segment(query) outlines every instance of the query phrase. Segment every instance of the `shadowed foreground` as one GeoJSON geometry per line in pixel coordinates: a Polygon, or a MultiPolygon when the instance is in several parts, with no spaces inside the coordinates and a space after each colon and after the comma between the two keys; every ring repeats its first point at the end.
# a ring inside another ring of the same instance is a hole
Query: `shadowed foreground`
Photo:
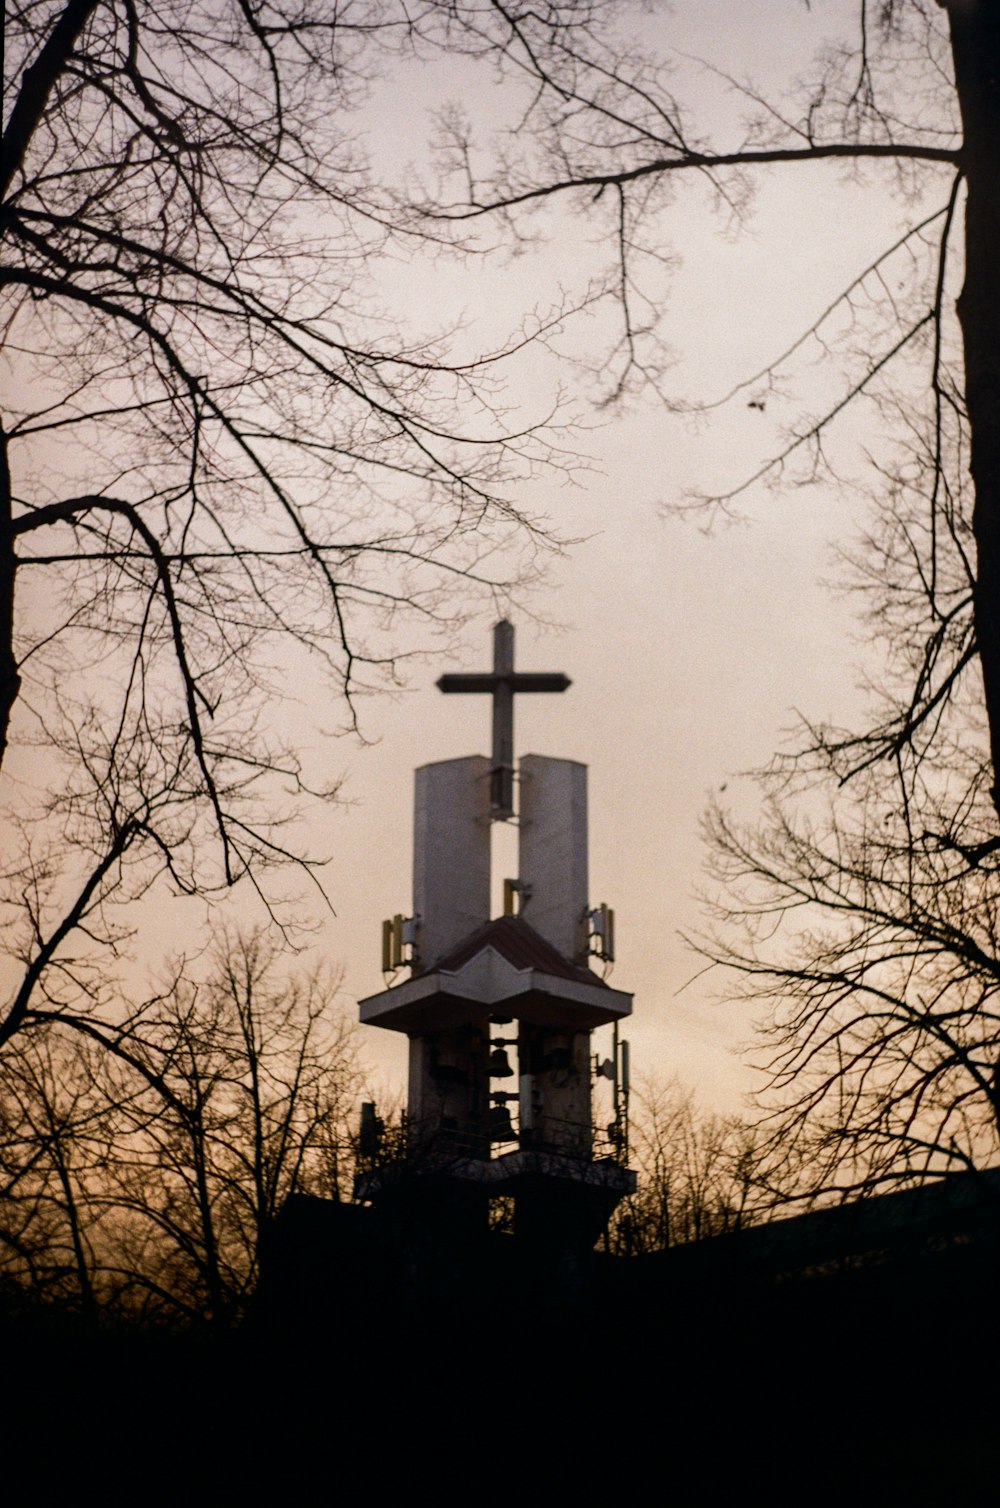
{"type": "Polygon", "coordinates": [[[402,1484],[465,1489],[503,1460],[530,1460],[535,1492],[560,1491],[573,1479],[619,1491],[636,1471],[655,1495],[676,1502],[710,1502],[735,1491],[759,1501],[883,1500],[985,1502],[992,1497],[996,1460],[995,1293],[1000,1247],[996,1175],[938,1185],[634,1259],[524,1251],[513,1237],[487,1236],[458,1250],[437,1231],[391,1229],[370,1210],[304,1199],[291,1201],[279,1222],[255,1313],[242,1332],[216,1338],[119,1331],[94,1334],[47,1310],[8,1316],[5,1371],[20,1442],[39,1431],[43,1482],[64,1466],[112,1449],[115,1461],[157,1462],[193,1501],[268,1479],[322,1481],[324,1498],[360,1469],[372,1493],[402,1484]]]}

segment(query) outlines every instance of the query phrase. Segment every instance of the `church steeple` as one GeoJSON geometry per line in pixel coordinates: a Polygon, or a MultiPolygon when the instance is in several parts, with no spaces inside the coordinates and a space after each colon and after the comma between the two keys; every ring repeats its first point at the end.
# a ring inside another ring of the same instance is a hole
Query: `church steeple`
{"type": "MultiPolygon", "coordinates": [[[[516,770],[513,755],[513,697],[516,692],[564,691],[571,684],[565,674],[514,672],[514,628],[504,620],[494,629],[494,670],[480,675],[444,675],[437,684],[443,692],[489,692],[493,698],[493,760],[476,755],[431,764],[416,770],[412,919],[387,925],[385,964],[410,968],[411,977],[360,1003],[361,1022],[407,1033],[410,1049],[406,1159],[417,1185],[483,1221],[491,1194],[514,1195],[516,1230],[592,1244],[618,1200],[635,1185],[627,1165],[617,1024],[631,1012],[632,996],[612,988],[589,967],[590,956],[611,954],[607,908],[588,907],[586,766],[574,761],[527,754],[516,770]],[[490,917],[490,835],[492,822],[513,820],[519,825],[519,875],[505,887],[507,916],[490,917]],[[614,1117],[609,1131],[595,1139],[592,1123],[592,1030],[611,1022],[615,1028],[615,1056],[600,1070],[614,1085],[614,1117]],[[510,1049],[516,1049],[517,1089],[511,1087],[510,1049]]],[[[362,1197],[390,1199],[403,1171],[374,1159],[358,1183],[362,1197]]]]}

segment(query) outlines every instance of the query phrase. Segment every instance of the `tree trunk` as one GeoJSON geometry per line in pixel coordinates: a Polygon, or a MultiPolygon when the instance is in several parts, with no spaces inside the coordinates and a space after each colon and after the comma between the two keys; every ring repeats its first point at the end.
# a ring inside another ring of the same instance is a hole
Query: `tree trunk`
{"type": "Polygon", "coordinates": [[[14,539],[12,528],[12,497],[6,434],[0,432],[0,767],[2,765],[7,743],[10,714],[21,688],[13,644],[14,616],[15,562],[14,539]]]}
{"type": "Polygon", "coordinates": [[[970,469],[975,491],[973,526],[977,549],[975,616],[977,647],[981,661],[994,776],[991,794],[1000,813],[1000,4],[995,0],[944,0],[948,10],[957,90],[963,125],[962,164],[967,187],[965,282],[957,305],[964,346],[966,400],[971,439],[970,469]]]}

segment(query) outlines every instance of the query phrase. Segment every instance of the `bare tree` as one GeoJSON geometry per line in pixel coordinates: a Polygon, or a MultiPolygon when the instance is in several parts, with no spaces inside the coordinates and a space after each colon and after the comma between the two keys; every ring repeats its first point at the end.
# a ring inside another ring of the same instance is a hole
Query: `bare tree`
{"type": "Polygon", "coordinates": [[[22,968],[2,1009],[1,1042],[39,1013],[94,1009],[123,931],[113,914],[165,880],[174,890],[209,895],[276,862],[310,858],[283,837],[281,821],[322,785],[263,708],[292,687],[339,725],[355,726],[357,695],[395,680],[400,655],[454,622],[472,590],[488,598],[531,576],[542,536],[512,502],[511,481],[552,454],[531,427],[509,434],[494,409],[496,352],[450,355],[444,341],[396,331],[375,303],[372,268],[386,249],[403,256],[428,240],[395,216],[352,136],[353,114],[377,69],[447,43],[447,5],[414,20],[406,6],[359,0],[310,6],[190,0],[31,0],[8,11],[5,62],[3,331],[12,398],[3,421],[0,469],[0,744],[22,833],[3,864],[3,898],[22,968]]]}
{"type": "Polygon", "coordinates": [[[1000,444],[997,352],[1000,348],[1000,271],[995,254],[1000,221],[1000,18],[991,0],[859,0],[842,8],[844,42],[827,48],[803,84],[783,98],[766,98],[753,83],[721,75],[751,112],[744,129],[713,140],[673,83],[670,19],[661,17],[654,28],[616,7],[590,6],[585,15],[555,4],[523,9],[496,3],[479,20],[482,47],[530,82],[534,91],[513,144],[501,161],[455,111],[442,123],[442,152],[451,177],[426,214],[463,227],[503,223],[513,235],[528,234],[529,217],[555,202],[578,209],[592,228],[602,226],[612,260],[604,290],[621,311],[617,349],[599,365],[605,401],[637,386],[651,386],[675,410],[704,413],[719,404],[668,391],[659,336],[662,289],[672,250],[667,209],[686,184],[707,186],[730,224],[741,225],[762,175],[806,174],[823,162],[841,163],[896,195],[909,224],[870,266],[845,268],[843,293],[826,308],[804,312],[801,336],[717,402],[748,403],[785,419],[781,442],[727,490],[699,500],[708,511],[730,510],[747,490],[761,483],[835,478],[825,445],[838,417],[863,397],[905,393],[904,410],[927,415],[934,464],[922,558],[935,625],[920,647],[926,662],[906,716],[879,730],[872,743],[888,758],[978,664],[995,771],[1000,764],[1000,444]],[[947,530],[948,461],[942,431],[955,407],[968,426],[965,456],[974,485],[968,603],[959,617],[937,597],[937,546],[947,530]],[[812,350],[840,362],[840,391],[802,413],[786,399],[798,359],[812,350]],[[629,24],[644,27],[641,43],[628,45],[629,24]]]}
{"type": "Polygon", "coordinates": [[[714,938],[699,944],[715,961],[738,973],[759,1014],[761,1062],[769,1087],[763,1095],[776,1147],[797,1147],[816,1189],[867,1192],[899,1182],[994,1164],[1000,1151],[1000,1104],[996,1071],[1000,1056],[1000,943],[996,862],[972,861],[954,840],[942,835],[953,821],[951,801],[937,807],[927,791],[890,790],[868,777],[863,792],[820,811],[774,799],[762,824],[746,827],[718,809],[707,820],[714,869],[724,886],[715,907],[718,925],[714,938]],[[916,817],[927,828],[906,825],[916,817]]]}
{"type": "Polygon", "coordinates": [[[4,1121],[3,1269],[38,1295],[76,1304],[94,1317],[102,1313],[224,1328],[239,1320],[254,1289],[268,1229],[287,1196],[298,1191],[343,1198],[351,1181],[352,1153],[348,1131],[358,1079],[353,1034],[329,973],[288,974],[273,943],[258,935],[219,940],[212,968],[197,978],[178,970],[163,993],[144,1003],[113,1037],[86,1039],[58,1024],[21,1034],[9,1049],[4,1121]]]}
{"type": "Polygon", "coordinates": [[[733,972],[759,1015],[759,1057],[774,1145],[800,1158],[816,1191],[867,1192],[901,1182],[994,1164],[1000,1151],[1000,954],[998,864],[989,739],[977,690],[960,673],[972,654],[972,488],[964,484],[965,420],[957,401],[931,435],[911,416],[908,447],[883,472],[871,500],[871,532],[843,561],[843,581],[863,610],[875,661],[869,727],[862,731],[808,728],[798,757],[778,760],[759,777],[766,804],[761,822],[742,822],[718,805],[708,814],[706,832],[715,880],[713,935],[696,943],[710,958],[733,972]],[[926,570],[931,513],[943,524],[934,548],[935,575],[926,570]],[[938,660],[951,658],[950,675],[936,680],[938,660]]]}
{"type": "Polygon", "coordinates": [[[65,1042],[48,1035],[34,1038],[26,1036],[6,1062],[0,1105],[0,1273],[11,1301],[27,1297],[74,1311],[92,1323],[101,1303],[95,1288],[96,1262],[95,1240],[101,1216],[91,1203],[91,1195],[107,1170],[106,1106],[94,1093],[94,1076],[101,1058],[85,1045],[67,1053],[65,1042]]]}
{"type": "MultiPolygon", "coordinates": [[[[694,500],[708,515],[729,511],[758,484],[838,479],[828,446],[839,416],[860,401],[872,402],[879,425],[866,533],[858,545],[844,539],[846,582],[867,615],[870,719],[855,730],[805,724],[796,750],[762,775],[770,813],[756,829],[719,810],[709,817],[708,837],[721,881],[716,935],[701,944],[712,958],[737,970],[762,1005],[776,1146],[806,1159],[814,1189],[867,1189],[996,1159],[997,1104],[996,927],[1000,736],[1000,267],[995,252],[1000,221],[1000,11],[986,0],[860,0],[843,8],[844,44],[828,48],[804,83],[785,98],[767,97],[750,83],[728,78],[752,114],[742,134],[709,138],[651,48],[629,50],[596,10],[575,30],[558,8],[493,8],[488,25],[508,64],[532,80],[536,91],[516,144],[499,166],[462,119],[450,116],[441,136],[452,191],[426,212],[466,227],[503,221],[517,235],[553,201],[581,208],[614,250],[606,290],[619,307],[620,344],[601,370],[606,401],[645,385],[676,410],[705,414],[713,405],[669,392],[658,337],[659,292],[670,250],[666,209],[686,183],[707,184],[730,223],[741,224],[762,174],[804,174],[822,162],[841,162],[896,197],[907,223],[871,264],[845,268],[842,296],[804,316],[800,337],[721,398],[786,418],[782,438],[726,490],[694,500]],[[787,398],[808,352],[838,362],[839,390],[803,411],[787,398]]],[[[658,26],[669,58],[670,22],[658,26]]]]}
{"type": "Polygon", "coordinates": [[[647,1079],[633,1098],[631,1150],[638,1177],[638,1190],[617,1209],[609,1235],[612,1249],[623,1254],[641,1254],[735,1230],[759,1222],[780,1197],[790,1195],[789,1187],[776,1188],[763,1156],[763,1142],[750,1123],[735,1115],[723,1116],[700,1110],[693,1093],[676,1082],[647,1079]]]}
{"type": "MultiPolygon", "coordinates": [[[[550,4],[530,8],[361,3],[310,10],[178,0],[154,11],[131,0],[74,0],[13,10],[7,61],[16,82],[5,132],[8,343],[19,373],[32,373],[34,397],[5,423],[9,485],[0,586],[2,680],[21,746],[34,745],[39,798],[3,879],[22,966],[0,1036],[60,1016],[83,1029],[109,1001],[106,964],[70,939],[120,947],[111,899],[134,900],[161,881],[204,894],[289,855],[273,815],[309,784],[308,771],[257,722],[266,693],[316,669],[345,696],[390,670],[403,609],[436,623],[444,578],[490,585],[483,556],[519,524],[508,487],[512,467],[544,457],[537,434],[507,435],[486,417],[495,364],[450,360],[440,346],[373,334],[362,271],[378,248],[474,234],[481,224],[526,236],[525,216],[549,203],[574,203],[605,230],[621,339],[602,369],[604,400],[650,384],[676,409],[707,407],[665,390],[654,273],[668,250],[660,213],[685,181],[708,185],[726,215],[742,218],[756,177],[840,161],[898,194],[909,224],[871,266],[845,269],[843,298],[804,317],[802,338],[739,385],[729,399],[777,409],[795,358],[815,342],[842,358],[842,389],[819,413],[793,414],[781,445],[704,506],[726,510],[755,482],[829,474],[826,437],[847,406],[872,397],[901,448],[877,459],[878,508],[864,560],[886,587],[875,632],[904,673],[863,731],[809,729],[797,770],[854,788],[864,821],[901,820],[907,831],[888,856],[867,826],[852,868],[905,871],[921,842],[947,899],[976,893],[989,938],[1000,740],[1000,436],[997,419],[1000,16],[989,0],[856,0],[843,46],[828,51],[795,97],[773,101],[735,80],[753,115],[743,134],[714,142],[700,132],[651,49],[621,42],[622,6],[550,4]],[[441,125],[446,187],[416,206],[373,186],[343,126],[377,60],[447,49],[486,61],[513,84],[519,127],[506,152],[483,151],[455,110],[441,125]],[[45,575],[49,595],[15,618],[14,575],[45,575]],[[836,336],[839,310],[853,334],[836,336]]],[[[830,860],[844,851],[844,818],[833,816],[819,846],[830,860]]]]}

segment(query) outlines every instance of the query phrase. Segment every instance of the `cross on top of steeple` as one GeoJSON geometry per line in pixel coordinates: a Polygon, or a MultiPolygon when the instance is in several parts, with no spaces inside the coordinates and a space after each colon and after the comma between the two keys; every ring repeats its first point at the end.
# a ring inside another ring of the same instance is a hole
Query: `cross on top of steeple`
{"type": "Polygon", "coordinates": [[[492,697],[491,817],[495,820],[508,820],[514,813],[513,788],[514,763],[513,698],[515,693],[564,692],[572,683],[564,673],[514,672],[514,627],[508,620],[502,620],[495,625],[493,633],[494,649],[492,672],[444,674],[436,683],[443,693],[489,693],[492,697]]]}

